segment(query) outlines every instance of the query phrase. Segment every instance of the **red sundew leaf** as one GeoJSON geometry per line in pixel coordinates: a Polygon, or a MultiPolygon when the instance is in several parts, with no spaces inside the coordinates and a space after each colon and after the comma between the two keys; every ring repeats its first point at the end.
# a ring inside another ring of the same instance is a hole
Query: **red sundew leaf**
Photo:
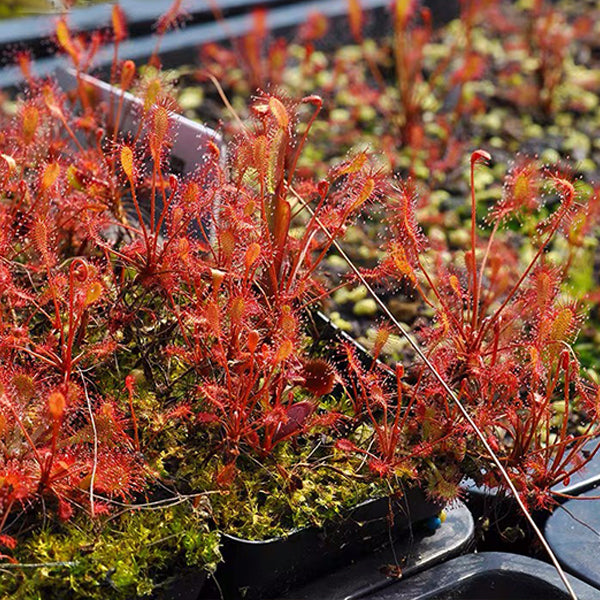
{"type": "Polygon", "coordinates": [[[424,249],[426,244],[426,239],[416,219],[417,197],[415,190],[409,186],[403,186],[399,188],[393,188],[394,193],[390,199],[389,205],[391,226],[395,235],[396,244],[402,245],[404,254],[410,261],[424,249]]]}
{"type": "Polygon", "coordinates": [[[114,4],[112,8],[111,19],[112,17],[112,24],[114,36],[115,41],[119,42],[124,40],[127,36],[127,26],[125,14],[122,8],[118,4],[114,4]]]}
{"type": "Polygon", "coordinates": [[[58,162],[51,162],[45,167],[40,179],[40,186],[42,193],[51,187],[52,187],[57,180],[60,173],[60,166],[58,162]]]}
{"type": "Polygon", "coordinates": [[[132,395],[135,393],[135,385],[136,383],[135,376],[130,374],[125,377],[125,386],[128,392],[132,395]]]}
{"type": "Polygon", "coordinates": [[[124,173],[133,186],[135,172],[134,167],[134,157],[133,150],[128,145],[123,145],[120,152],[120,162],[124,173]]]}
{"type": "Polygon", "coordinates": [[[314,405],[308,401],[300,401],[285,409],[285,421],[281,423],[276,432],[272,438],[272,442],[276,443],[300,431],[310,415],[311,415],[314,409],[314,405]]]}
{"type": "Polygon", "coordinates": [[[17,540],[13,537],[5,534],[1,534],[3,535],[0,535],[0,546],[3,546],[12,550],[13,549],[17,546],[17,540]]]}
{"type": "Polygon", "coordinates": [[[362,36],[363,14],[360,0],[348,0],[348,15],[350,23],[350,29],[354,39],[359,43],[362,41],[362,36]]]}
{"type": "Polygon", "coordinates": [[[278,406],[271,410],[266,413],[263,420],[264,425],[269,426],[276,426],[282,423],[286,422],[287,419],[284,407],[278,406]]]}
{"type": "Polygon", "coordinates": [[[317,396],[322,396],[330,393],[333,389],[335,382],[335,372],[332,366],[326,361],[322,359],[314,359],[304,363],[301,375],[304,379],[303,386],[309,391],[317,396]]]}
{"type": "Polygon", "coordinates": [[[169,113],[166,107],[160,104],[153,105],[151,116],[151,136],[150,143],[156,156],[159,156],[166,140],[169,127],[169,113]]]}
{"type": "Polygon", "coordinates": [[[258,332],[252,329],[248,334],[247,343],[247,347],[249,352],[254,353],[256,350],[260,338],[258,332]]]}
{"type": "Polygon", "coordinates": [[[252,21],[253,25],[252,32],[257,38],[262,39],[267,35],[267,11],[264,7],[260,7],[252,10],[252,21]]]}
{"type": "Polygon", "coordinates": [[[344,420],[348,418],[347,416],[341,413],[331,411],[315,416],[311,422],[313,427],[322,427],[328,429],[336,426],[339,422],[344,420]]]}
{"type": "Polygon", "coordinates": [[[103,289],[101,283],[97,281],[92,283],[87,290],[86,295],[84,300],[84,304],[86,307],[97,301],[101,296],[103,289]]]}
{"type": "Polygon", "coordinates": [[[276,96],[271,96],[268,101],[269,109],[276,121],[279,127],[284,130],[288,128],[290,120],[287,110],[283,103],[276,96]]]}
{"type": "MultiPolygon", "coordinates": [[[[459,83],[463,83],[480,79],[484,72],[486,65],[486,61],[479,53],[472,52],[466,56],[463,65],[451,76],[452,85],[459,83]]],[[[487,157],[486,160],[490,160],[487,157]]]]}
{"type": "MultiPolygon", "coordinates": [[[[114,451],[109,453],[101,453],[98,457],[93,479],[94,491],[111,496],[119,496],[125,499],[141,488],[143,475],[139,463],[133,454],[122,452],[114,451]]],[[[89,489],[92,478],[91,472],[82,479],[79,485],[82,489],[89,489]]]]}
{"type": "Polygon", "coordinates": [[[561,202],[568,207],[573,201],[576,195],[575,188],[572,182],[563,177],[554,174],[551,178],[561,198],[561,202]]]}
{"type": "Polygon", "coordinates": [[[326,34],[329,27],[329,23],[326,16],[317,12],[311,12],[307,17],[306,21],[300,28],[298,34],[299,38],[305,42],[315,41],[321,38],[326,34]]]}
{"type": "Polygon", "coordinates": [[[222,488],[228,487],[234,480],[237,474],[237,470],[235,462],[231,462],[223,467],[217,474],[215,480],[217,485],[222,488]]]}
{"type": "Polygon", "coordinates": [[[207,154],[213,162],[218,163],[221,155],[221,150],[217,144],[213,141],[209,139],[208,146],[208,150],[207,154]]]}
{"type": "Polygon", "coordinates": [[[275,209],[273,232],[274,238],[275,246],[280,254],[283,250],[288,236],[291,218],[291,209],[289,203],[283,199],[279,199],[276,204],[275,209]]]}
{"type": "Polygon", "coordinates": [[[21,50],[16,53],[14,62],[19,68],[25,79],[30,84],[32,80],[32,76],[31,69],[32,61],[31,52],[27,50],[21,50]]]}
{"type": "Polygon", "coordinates": [[[249,269],[256,261],[259,257],[261,252],[261,245],[255,242],[248,247],[245,254],[244,261],[246,268],[249,269]]]}
{"type": "Polygon", "coordinates": [[[395,0],[395,16],[400,27],[405,28],[407,23],[412,17],[414,15],[417,4],[414,0],[395,0]]]}
{"type": "Polygon", "coordinates": [[[6,467],[0,470],[0,496],[12,501],[17,500],[23,500],[29,496],[32,492],[30,488],[33,482],[26,469],[24,472],[20,467],[6,467]]]}
{"type": "Polygon", "coordinates": [[[580,312],[576,303],[557,307],[556,312],[553,318],[549,333],[551,342],[572,342],[576,336],[583,321],[583,317],[580,312]]]}
{"type": "MultiPolygon", "coordinates": [[[[111,444],[119,438],[129,446],[130,438],[126,431],[129,426],[129,422],[118,409],[113,401],[103,400],[97,410],[95,416],[95,420],[98,439],[111,444]]],[[[87,431],[90,438],[94,434],[91,426],[87,431]]]]}
{"type": "Polygon", "coordinates": [[[196,414],[196,421],[201,424],[208,424],[220,421],[219,420],[219,417],[213,413],[201,412],[196,414]]]}
{"type": "Polygon", "coordinates": [[[51,394],[48,398],[48,407],[50,414],[53,419],[57,421],[61,419],[65,409],[66,403],[66,398],[61,392],[57,391],[51,394]]]}
{"type": "Polygon", "coordinates": [[[388,462],[378,458],[373,458],[368,461],[368,466],[370,470],[380,477],[386,477],[393,473],[393,466],[388,462]]]}
{"type": "Polygon", "coordinates": [[[164,35],[168,30],[176,28],[184,21],[187,16],[186,11],[182,8],[183,0],[174,0],[170,7],[158,20],[156,24],[156,31],[159,36],[164,35]]]}
{"type": "Polygon", "coordinates": [[[359,209],[372,195],[376,188],[376,180],[372,177],[367,177],[367,178],[355,198],[354,198],[349,210],[353,213],[359,209]]]}
{"type": "Polygon", "coordinates": [[[245,435],[245,440],[252,448],[257,449],[262,449],[261,446],[260,439],[257,433],[253,430],[249,430],[245,435]]]}
{"type": "Polygon", "coordinates": [[[220,313],[219,308],[217,304],[213,302],[209,302],[206,307],[205,312],[205,317],[208,324],[211,330],[214,335],[219,336],[221,331],[220,326],[220,313]]]}
{"type": "Polygon", "coordinates": [[[403,244],[392,241],[388,246],[386,256],[381,265],[382,272],[391,273],[402,280],[406,280],[414,286],[417,282],[417,276],[412,261],[407,254],[406,248],[403,244]]]}
{"type": "Polygon", "coordinates": [[[542,179],[541,170],[537,161],[530,159],[520,159],[516,165],[509,170],[505,179],[502,198],[491,209],[487,219],[490,222],[501,220],[517,215],[530,213],[539,209],[542,179]]]}
{"type": "Polygon", "coordinates": [[[337,179],[345,175],[358,173],[365,167],[368,161],[368,156],[367,152],[363,151],[357,154],[349,160],[343,162],[339,165],[331,169],[329,175],[331,179],[337,179]]]}
{"type": "Polygon", "coordinates": [[[69,520],[72,516],[74,511],[70,503],[62,499],[59,499],[58,504],[58,515],[61,520],[65,521],[69,520]]]}
{"type": "Polygon", "coordinates": [[[352,372],[357,375],[363,375],[364,371],[356,355],[355,349],[352,344],[348,343],[344,343],[343,346],[345,353],[345,357],[352,372]]]}
{"type": "MultiPolygon", "coordinates": [[[[35,245],[42,256],[45,263],[49,266],[53,265],[56,261],[55,257],[50,248],[50,237],[47,225],[43,220],[39,218],[35,220],[33,228],[33,237],[35,245]]],[[[58,284],[58,276],[57,280],[53,283],[58,284]]]]}
{"type": "Polygon", "coordinates": [[[165,419],[169,421],[178,420],[185,420],[192,415],[192,411],[191,406],[187,404],[184,404],[173,408],[165,413],[165,419]]]}
{"type": "Polygon", "coordinates": [[[111,506],[109,503],[103,502],[96,500],[94,506],[94,511],[96,516],[105,515],[106,515],[110,514],[111,510],[111,506]]]}
{"type": "Polygon", "coordinates": [[[274,357],[274,364],[278,364],[290,357],[293,351],[294,347],[293,343],[290,339],[285,339],[280,346],[277,351],[274,357]]]}
{"type": "Polygon", "coordinates": [[[236,296],[232,301],[228,312],[231,323],[235,325],[239,325],[246,311],[246,299],[242,296],[236,296]]]}
{"type": "Polygon", "coordinates": [[[7,177],[9,177],[15,172],[17,168],[17,164],[15,160],[11,155],[0,153],[0,158],[3,162],[3,166],[4,166],[7,173],[7,177]]]}
{"type": "Polygon", "coordinates": [[[65,52],[69,54],[74,64],[78,66],[80,57],[70,35],[69,29],[65,20],[61,19],[57,22],[56,29],[56,37],[60,46],[65,52]]]}
{"type": "Polygon", "coordinates": [[[472,152],[470,161],[472,165],[480,163],[486,163],[492,160],[492,157],[490,153],[481,149],[479,149],[472,152]]]}
{"type": "Polygon", "coordinates": [[[337,449],[343,452],[350,453],[357,451],[357,447],[354,443],[347,439],[343,438],[344,439],[337,440],[335,446],[337,449]]]}
{"type": "Polygon", "coordinates": [[[228,260],[233,256],[235,250],[236,242],[235,236],[233,232],[229,229],[218,232],[218,242],[221,254],[228,260]]]}
{"type": "Polygon", "coordinates": [[[381,352],[386,344],[389,338],[391,332],[391,328],[389,325],[385,325],[378,328],[376,333],[375,340],[373,346],[372,353],[374,357],[378,357],[381,352]]]}

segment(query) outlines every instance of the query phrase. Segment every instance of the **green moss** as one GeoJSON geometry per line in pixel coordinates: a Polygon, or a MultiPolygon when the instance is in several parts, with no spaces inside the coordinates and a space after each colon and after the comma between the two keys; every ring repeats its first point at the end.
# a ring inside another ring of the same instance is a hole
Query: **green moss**
{"type": "Polygon", "coordinates": [[[342,466],[337,470],[316,465],[299,466],[287,472],[264,465],[251,472],[245,470],[244,475],[229,488],[227,492],[214,497],[214,515],[220,529],[224,532],[248,539],[260,540],[284,536],[297,529],[309,526],[321,526],[326,522],[342,518],[345,510],[369,498],[384,494],[383,485],[354,478],[351,469],[346,469],[342,466]]]}
{"type": "Polygon", "coordinates": [[[18,563],[7,565],[0,572],[0,594],[2,598],[12,598],[16,600],[69,599],[128,599],[145,596],[169,584],[169,578],[187,567],[212,571],[220,560],[218,534],[208,529],[206,508],[195,508],[188,501],[174,506],[134,511],[129,510],[119,516],[95,520],[83,517],[53,527],[49,526],[32,534],[13,552],[18,563]]]}

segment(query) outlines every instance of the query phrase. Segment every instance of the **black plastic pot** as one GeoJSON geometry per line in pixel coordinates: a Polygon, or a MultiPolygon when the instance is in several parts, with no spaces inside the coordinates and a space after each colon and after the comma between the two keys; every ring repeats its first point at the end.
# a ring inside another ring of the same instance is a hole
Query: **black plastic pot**
{"type": "MultiPolygon", "coordinates": [[[[325,574],[331,573],[395,541],[410,540],[397,548],[397,558],[404,561],[415,548],[410,546],[415,540],[415,529],[439,513],[442,506],[429,500],[419,488],[409,488],[399,500],[382,498],[365,502],[350,510],[344,518],[329,524],[322,529],[308,528],[291,532],[288,536],[259,541],[252,541],[224,534],[222,551],[223,561],[216,572],[214,588],[201,598],[219,598],[218,592],[226,599],[263,600],[276,597],[287,590],[318,579],[325,574]]],[[[462,505],[462,531],[453,531],[450,525],[441,527],[447,533],[452,531],[428,556],[424,548],[418,550],[419,559],[414,566],[415,570],[444,559],[464,548],[473,537],[473,520],[467,509],[462,505]]],[[[359,358],[369,365],[372,359],[367,351],[350,336],[338,328],[323,314],[318,312],[313,315],[314,329],[312,335],[317,344],[331,340],[351,342],[355,347],[359,358]]],[[[343,577],[345,582],[352,581],[351,589],[362,589],[368,580],[373,588],[389,583],[372,562],[367,561],[368,565],[347,578],[343,577]]],[[[326,582],[319,581],[306,587],[308,591],[294,590],[290,598],[337,598],[330,590],[325,594],[326,582]]],[[[338,591],[342,586],[339,582],[332,587],[338,591]]],[[[354,597],[348,593],[343,598],[354,597]]]]}
{"type": "Polygon", "coordinates": [[[600,494],[600,488],[592,489],[565,503],[557,509],[547,521],[544,532],[548,542],[563,567],[581,579],[600,589],[600,502],[598,498],[600,494]]]}
{"type": "MultiPolygon", "coordinates": [[[[215,577],[216,585],[226,598],[262,599],[333,570],[393,540],[400,532],[409,530],[413,524],[436,515],[442,509],[439,505],[427,500],[421,489],[408,489],[400,501],[381,499],[366,502],[349,511],[345,518],[322,529],[308,528],[292,532],[286,537],[253,542],[224,534],[222,551],[224,560],[215,577]]],[[[181,173],[191,172],[200,161],[209,141],[220,143],[220,138],[215,132],[175,114],[173,118],[177,136],[171,152],[179,162],[181,173]]],[[[93,77],[84,74],[85,83],[93,90],[98,100],[118,106],[123,95],[126,114],[120,121],[120,128],[123,133],[136,130],[138,126],[134,116],[140,111],[136,98],[93,77]]],[[[196,599],[203,584],[203,574],[192,572],[157,596],[157,598],[191,600],[196,599]]],[[[323,339],[340,338],[351,339],[338,329],[322,314],[316,314],[319,334],[323,339]]],[[[60,69],[57,73],[58,82],[66,92],[77,84],[75,73],[60,69]]],[[[369,361],[367,352],[357,344],[359,355],[369,361]]]]}
{"type": "MultiPolygon", "coordinates": [[[[561,501],[561,495],[571,496],[575,496],[600,485],[600,450],[595,450],[600,443],[600,439],[589,442],[583,450],[584,455],[595,452],[594,456],[584,468],[576,472],[570,477],[570,481],[566,484],[562,483],[553,487],[551,491],[556,492],[556,497],[559,502],[561,501]]],[[[478,495],[484,496],[491,498],[496,495],[492,491],[482,486],[478,486],[471,480],[467,480],[463,486],[466,492],[473,496],[478,495]]]]}
{"type": "Polygon", "coordinates": [[[440,505],[427,500],[423,492],[417,488],[407,489],[404,496],[396,501],[386,498],[367,501],[350,510],[345,517],[322,528],[311,527],[290,532],[288,536],[259,541],[247,540],[224,534],[222,547],[223,563],[218,567],[215,579],[226,599],[262,600],[273,597],[292,587],[318,577],[358,558],[391,541],[414,525],[438,514],[441,509],[440,505]]]}
{"type": "MultiPolygon", "coordinates": [[[[562,484],[555,487],[552,491],[569,496],[577,496],[588,490],[600,486],[600,450],[596,450],[597,446],[600,445],[600,440],[595,440],[588,443],[584,449],[582,454],[596,452],[593,457],[585,467],[572,475],[568,484],[562,484]]],[[[556,497],[560,500],[560,495],[556,497]]]]}
{"type": "Polygon", "coordinates": [[[458,501],[445,509],[446,520],[440,527],[434,530],[426,526],[415,527],[401,536],[392,544],[370,553],[362,558],[306,585],[292,590],[283,597],[292,600],[356,600],[393,585],[400,578],[404,579],[472,549],[474,533],[474,525],[472,516],[464,504],[458,501]]]}
{"type": "MultiPolygon", "coordinates": [[[[363,597],[369,600],[505,600],[509,599],[532,600],[567,600],[571,598],[553,567],[535,559],[507,553],[483,553],[461,556],[391,586],[382,592],[363,597]]],[[[569,581],[580,600],[600,600],[600,591],[573,577],[569,577],[569,581]]]]}
{"type": "Polygon", "coordinates": [[[167,584],[163,589],[155,591],[152,595],[151,600],[197,600],[205,586],[208,575],[205,570],[193,569],[186,569],[186,570],[173,576],[172,581],[167,584]]]}
{"type": "MultiPolygon", "coordinates": [[[[214,597],[210,591],[202,592],[202,597],[258,599],[273,597],[282,591],[331,571],[376,549],[405,532],[407,537],[412,537],[411,526],[437,514],[441,507],[427,501],[419,490],[409,490],[402,500],[395,505],[391,521],[388,499],[367,502],[357,507],[344,519],[323,529],[310,528],[292,532],[289,536],[259,542],[224,536],[223,554],[224,560],[215,577],[218,589],[214,597]]],[[[225,38],[221,24],[207,23],[198,24],[165,36],[161,56],[167,64],[175,64],[184,59],[189,61],[191,50],[200,44],[225,38]]],[[[309,2],[273,9],[268,16],[269,26],[279,33],[294,29],[303,21],[309,11],[317,9],[332,17],[342,17],[347,11],[347,0],[333,0],[327,3],[309,2]]],[[[122,45],[121,56],[141,61],[152,53],[154,41],[147,36],[130,40],[122,45]]],[[[229,18],[227,24],[229,32],[234,35],[242,35],[252,28],[251,18],[245,15],[229,18]]],[[[378,10],[381,18],[389,0],[362,0],[363,8],[378,10]]],[[[185,580],[178,595],[168,597],[190,600],[197,594],[185,580]]],[[[42,71],[54,68],[58,59],[48,58],[38,63],[42,71]]],[[[102,67],[110,64],[111,52],[108,48],[99,58],[98,65],[102,67]]],[[[350,35],[345,27],[337,41],[341,42],[350,35]]],[[[10,81],[10,72],[4,71],[4,85],[10,81]]],[[[455,6],[458,2],[441,2],[439,6],[455,6]]],[[[446,556],[440,552],[440,559],[446,556]]]]}

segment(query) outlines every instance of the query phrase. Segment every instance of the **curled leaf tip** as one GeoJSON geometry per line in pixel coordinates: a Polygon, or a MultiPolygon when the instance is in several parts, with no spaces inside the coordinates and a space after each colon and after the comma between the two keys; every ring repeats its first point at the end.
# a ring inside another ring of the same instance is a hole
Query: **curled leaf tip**
{"type": "Polygon", "coordinates": [[[323,100],[321,96],[314,94],[302,98],[302,102],[305,103],[312,104],[320,106],[323,104],[323,100]]]}
{"type": "Polygon", "coordinates": [[[491,154],[484,150],[480,149],[474,151],[471,155],[471,164],[473,165],[479,163],[483,163],[491,161],[492,157],[491,154]]]}

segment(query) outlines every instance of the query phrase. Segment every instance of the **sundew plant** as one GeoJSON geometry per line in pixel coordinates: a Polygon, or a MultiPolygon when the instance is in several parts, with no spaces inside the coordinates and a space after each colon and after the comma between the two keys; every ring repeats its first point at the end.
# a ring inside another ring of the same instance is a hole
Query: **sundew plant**
{"type": "MultiPolygon", "coordinates": [[[[562,291],[568,270],[545,259],[546,250],[556,237],[586,223],[586,209],[571,180],[561,172],[540,169],[535,162],[518,163],[507,177],[504,196],[489,212],[490,235],[482,235],[477,225],[474,168],[490,156],[482,150],[471,155],[470,248],[464,253],[427,243],[415,217],[415,196],[409,183],[392,181],[364,150],[351,154],[320,177],[300,161],[324,103],[316,92],[294,99],[274,91],[259,91],[248,101],[249,115],[225,147],[210,141],[195,170],[183,175],[173,159],[175,95],[172,81],[160,68],[159,52],[162,36],[183,20],[180,0],[156,23],[157,47],[144,69],[118,55],[127,34],[123,10],[114,5],[111,33],[77,34],[60,18],[55,41],[70,63],[77,85],[66,92],[52,79],[35,78],[27,54],[17,56],[27,85],[12,114],[2,114],[0,140],[0,538],[3,565],[0,589],[19,598],[38,597],[48,585],[79,597],[132,597],[151,593],[177,563],[215,570],[220,529],[263,539],[343,514],[343,509],[374,494],[401,495],[405,486],[421,485],[432,498],[445,501],[460,497],[460,481],[466,474],[493,488],[506,488],[507,476],[529,507],[548,507],[552,501],[550,489],[587,463],[580,450],[596,431],[599,387],[582,376],[572,344],[584,314],[562,291]],[[428,360],[390,367],[378,361],[391,329],[380,330],[371,357],[362,356],[352,343],[320,338],[315,313],[333,289],[323,261],[354,221],[374,206],[385,214],[390,234],[380,266],[364,272],[351,265],[358,278],[408,286],[429,309],[429,318],[417,332],[428,360]],[[136,95],[137,130],[122,132],[124,101],[99,98],[85,76],[107,36],[115,51],[109,82],[136,95]],[[539,228],[529,237],[534,251],[524,266],[503,226],[518,213],[535,213],[539,228]],[[567,428],[573,409],[585,416],[586,427],[574,437],[567,428]],[[544,190],[553,196],[544,216],[537,212],[544,190]],[[43,568],[27,576],[28,564],[43,568]]],[[[416,31],[408,27],[408,3],[395,14],[405,43],[428,32],[425,12],[416,31]]],[[[400,136],[409,144],[421,114],[415,97],[400,136]]]]}

